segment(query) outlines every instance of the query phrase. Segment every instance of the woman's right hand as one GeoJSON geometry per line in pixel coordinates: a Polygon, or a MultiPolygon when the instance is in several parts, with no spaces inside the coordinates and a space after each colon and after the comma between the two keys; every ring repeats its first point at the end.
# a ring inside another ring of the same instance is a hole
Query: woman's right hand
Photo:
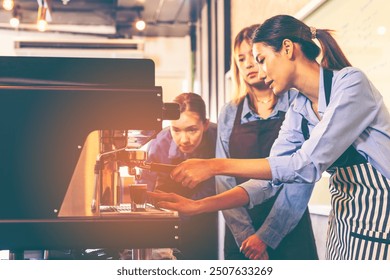
{"type": "Polygon", "coordinates": [[[173,171],[172,171],[170,175],[173,180],[180,183],[184,186],[192,189],[192,188],[196,187],[199,183],[204,181],[210,178],[215,175],[213,171],[213,164],[211,163],[211,159],[189,159],[179,164],[173,171]]]}
{"type": "Polygon", "coordinates": [[[152,199],[157,207],[173,210],[177,211],[183,214],[190,215],[194,215],[198,214],[200,210],[198,202],[194,200],[188,199],[174,193],[168,193],[156,191],[154,192],[148,192],[148,197],[152,199]]]}

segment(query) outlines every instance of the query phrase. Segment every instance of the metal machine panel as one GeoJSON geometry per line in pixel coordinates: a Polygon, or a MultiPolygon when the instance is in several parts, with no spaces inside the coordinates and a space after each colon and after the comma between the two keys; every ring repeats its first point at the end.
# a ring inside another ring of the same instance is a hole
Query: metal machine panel
{"type": "Polygon", "coordinates": [[[164,115],[179,115],[175,108],[164,111],[164,105],[162,101],[162,88],[154,85],[154,63],[147,59],[101,59],[0,57],[0,249],[30,250],[31,249],[128,247],[135,248],[168,247],[177,245],[179,220],[178,215],[134,215],[126,217],[103,218],[99,216],[60,217],[59,213],[87,137],[91,133],[98,130],[147,130],[157,132],[161,130],[164,115]]]}

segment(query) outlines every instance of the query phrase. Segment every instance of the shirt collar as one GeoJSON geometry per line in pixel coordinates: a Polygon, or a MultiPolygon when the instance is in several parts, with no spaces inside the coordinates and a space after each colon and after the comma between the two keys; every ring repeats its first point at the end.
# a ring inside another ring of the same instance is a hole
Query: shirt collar
{"type": "Polygon", "coordinates": [[[249,103],[249,94],[244,98],[243,103],[243,107],[241,117],[241,119],[246,119],[244,120],[251,118],[249,117],[254,117],[260,119],[260,117],[250,108],[249,103]]]}
{"type": "MultiPolygon", "coordinates": [[[[319,83],[319,87],[318,106],[319,113],[322,117],[327,107],[325,97],[325,93],[323,77],[323,69],[324,68],[320,67],[319,83]]],[[[305,96],[301,93],[299,93],[295,101],[294,107],[293,107],[295,111],[299,112],[306,118],[308,118],[308,113],[307,109],[305,111],[304,108],[307,108],[311,107],[310,100],[305,96]]]]}
{"type": "MultiPolygon", "coordinates": [[[[289,98],[289,93],[287,92],[284,94],[280,95],[280,96],[269,118],[275,117],[278,113],[280,111],[287,112],[288,109],[290,105],[289,98]]],[[[251,109],[249,105],[249,93],[244,99],[243,104],[243,108],[241,116],[241,119],[248,119],[251,117],[255,117],[259,119],[262,119],[258,114],[251,109]]]]}
{"type": "Polygon", "coordinates": [[[283,112],[287,112],[287,111],[290,106],[290,91],[284,93],[279,96],[279,99],[277,103],[274,108],[274,112],[283,111],[283,112]]]}

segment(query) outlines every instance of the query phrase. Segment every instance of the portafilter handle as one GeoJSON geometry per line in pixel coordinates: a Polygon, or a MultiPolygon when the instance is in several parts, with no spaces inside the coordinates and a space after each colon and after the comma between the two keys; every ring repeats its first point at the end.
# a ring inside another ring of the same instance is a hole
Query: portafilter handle
{"type": "Polygon", "coordinates": [[[139,167],[143,169],[149,170],[155,172],[159,172],[170,173],[177,165],[170,164],[156,163],[149,163],[145,162],[139,165],[139,167]]]}
{"type": "Polygon", "coordinates": [[[176,165],[160,163],[146,162],[147,158],[147,154],[145,151],[136,149],[126,149],[127,157],[130,163],[132,163],[138,167],[144,169],[156,172],[161,172],[170,173],[176,166],[176,165]]]}

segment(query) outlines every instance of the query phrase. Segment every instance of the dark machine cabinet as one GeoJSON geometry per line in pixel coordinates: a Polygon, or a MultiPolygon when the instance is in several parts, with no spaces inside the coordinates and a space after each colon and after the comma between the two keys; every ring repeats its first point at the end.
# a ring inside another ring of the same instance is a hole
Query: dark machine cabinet
{"type": "Polygon", "coordinates": [[[176,247],[178,240],[179,217],[173,215],[164,217],[127,217],[113,218],[96,216],[74,217],[59,217],[58,213],[66,193],[86,138],[91,131],[108,129],[117,130],[147,130],[160,131],[164,117],[164,105],[162,101],[162,88],[154,85],[154,65],[151,60],[143,59],[46,58],[18,57],[0,57],[0,249],[21,250],[76,248],[135,248],[176,247]]]}
{"type": "Polygon", "coordinates": [[[138,218],[114,219],[88,218],[75,218],[73,219],[52,219],[4,220],[0,221],[0,248],[16,251],[50,249],[59,250],[63,249],[108,248],[127,248],[138,249],[147,248],[176,247],[179,235],[179,226],[177,218],[140,219],[138,218]]]}

